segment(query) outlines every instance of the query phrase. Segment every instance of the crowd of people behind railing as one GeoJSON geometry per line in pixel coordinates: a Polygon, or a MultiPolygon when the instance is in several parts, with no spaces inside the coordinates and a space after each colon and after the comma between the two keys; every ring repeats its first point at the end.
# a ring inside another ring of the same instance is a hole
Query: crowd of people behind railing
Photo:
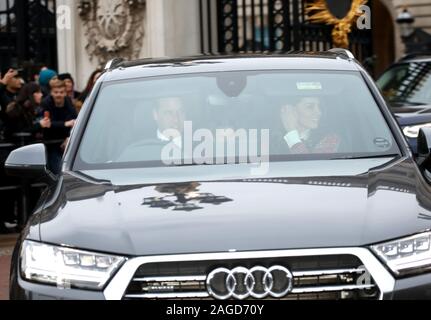
{"type": "MultiPolygon", "coordinates": [[[[18,225],[22,226],[25,222],[19,220],[20,202],[23,191],[20,180],[7,176],[4,171],[4,164],[8,155],[12,150],[22,146],[38,142],[44,142],[47,149],[48,167],[55,175],[61,171],[61,159],[70,134],[78,114],[86,98],[91,91],[97,79],[101,75],[101,70],[97,69],[91,75],[83,92],[76,92],[74,78],[68,73],[60,74],[46,67],[42,67],[33,76],[26,78],[22,70],[11,68],[0,72],[0,198],[1,202],[0,209],[0,233],[8,233],[16,231],[18,225]]],[[[32,189],[29,198],[29,207],[34,206],[40,194],[40,190],[32,189]]]]}

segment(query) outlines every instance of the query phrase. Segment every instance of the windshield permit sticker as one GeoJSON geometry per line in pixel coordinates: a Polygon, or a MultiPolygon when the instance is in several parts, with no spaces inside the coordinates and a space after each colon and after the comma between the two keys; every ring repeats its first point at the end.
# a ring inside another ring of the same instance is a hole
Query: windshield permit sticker
{"type": "Polygon", "coordinates": [[[322,84],[319,82],[298,82],[296,83],[298,91],[299,90],[322,90],[322,84]]]}
{"type": "Polygon", "coordinates": [[[374,144],[378,147],[384,149],[389,149],[391,145],[391,144],[388,140],[384,138],[379,137],[374,139],[374,144]]]}

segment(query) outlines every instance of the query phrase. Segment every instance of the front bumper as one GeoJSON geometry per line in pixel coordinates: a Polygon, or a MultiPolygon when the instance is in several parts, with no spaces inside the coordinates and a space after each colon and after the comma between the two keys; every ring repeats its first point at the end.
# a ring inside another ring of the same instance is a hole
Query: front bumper
{"type": "MultiPolygon", "coordinates": [[[[11,290],[13,293],[12,299],[19,300],[107,300],[103,292],[94,292],[74,289],[62,290],[55,287],[35,284],[18,279],[18,283],[11,290]]],[[[382,299],[385,300],[431,300],[431,274],[428,274],[395,281],[395,287],[393,291],[385,294],[382,299]]]]}
{"type": "Polygon", "coordinates": [[[431,274],[426,274],[400,279],[395,279],[376,257],[366,248],[341,248],[337,249],[318,249],[296,250],[253,252],[237,252],[206,254],[177,255],[165,256],[141,257],[129,259],[121,268],[111,280],[103,292],[99,292],[71,289],[60,289],[56,287],[31,283],[22,279],[16,265],[11,280],[11,299],[26,300],[122,300],[128,286],[139,267],[146,263],[163,262],[218,260],[222,262],[226,260],[248,258],[255,256],[261,258],[280,256],[308,256],[342,254],[350,253],[357,256],[371,274],[379,288],[381,300],[395,300],[399,299],[406,300],[413,299],[418,300],[431,299],[431,274]]]}
{"type": "Polygon", "coordinates": [[[106,300],[103,292],[98,292],[82,290],[70,289],[60,289],[56,287],[52,286],[37,284],[28,282],[23,280],[19,274],[16,279],[12,279],[11,283],[10,292],[10,299],[13,300],[106,300]]]}
{"type": "Polygon", "coordinates": [[[401,279],[396,281],[392,297],[388,296],[388,299],[403,300],[431,300],[431,274],[425,274],[417,276],[401,279]]]}

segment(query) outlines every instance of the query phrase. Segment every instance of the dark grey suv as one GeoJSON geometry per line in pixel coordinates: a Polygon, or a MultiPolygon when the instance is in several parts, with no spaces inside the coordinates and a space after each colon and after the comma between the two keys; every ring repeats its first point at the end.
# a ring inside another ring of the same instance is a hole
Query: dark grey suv
{"type": "Polygon", "coordinates": [[[46,179],[52,185],[43,195],[30,221],[19,239],[13,256],[10,297],[16,299],[167,299],[175,298],[254,299],[390,299],[431,298],[431,193],[430,176],[431,130],[421,129],[418,140],[419,156],[415,161],[400,129],[371,78],[348,51],[337,49],[329,52],[262,56],[223,56],[126,62],[118,60],[109,63],[80,114],[65,154],[62,173],[57,179],[48,173],[44,145],[34,145],[12,152],[5,166],[10,174],[46,179]]]}

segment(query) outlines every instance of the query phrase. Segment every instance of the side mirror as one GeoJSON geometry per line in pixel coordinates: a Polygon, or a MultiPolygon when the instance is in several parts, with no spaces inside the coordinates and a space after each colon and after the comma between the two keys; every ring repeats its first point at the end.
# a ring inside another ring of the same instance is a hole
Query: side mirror
{"type": "Polygon", "coordinates": [[[21,177],[22,178],[42,179],[44,180],[48,179],[52,182],[55,178],[53,174],[47,169],[47,158],[45,146],[42,144],[35,144],[20,148],[11,152],[5,163],[5,170],[8,175],[21,177]]]}
{"type": "Polygon", "coordinates": [[[420,129],[419,134],[417,140],[417,152],[418,150],[417,162],[420,167],[424,169],[430,170],[431,168],[431,128],[429,127],[425,127],[420,129]]]}

